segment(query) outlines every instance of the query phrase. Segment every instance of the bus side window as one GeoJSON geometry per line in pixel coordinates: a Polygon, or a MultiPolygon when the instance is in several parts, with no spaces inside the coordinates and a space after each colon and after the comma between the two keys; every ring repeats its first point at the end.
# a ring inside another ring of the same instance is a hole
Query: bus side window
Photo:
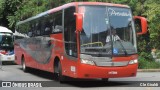
{"type": "Polygon", "coordinates": [[[40,27],[41,25],[39,21],[38,20],[35,26],[36,34],[37,36],[41,35],[41,28],[40,27]]]}
{"type": "Polygon", "coordinates": [[[52,33],[61,33],[63,31],[62,22],[62,11],[60,11],[56,13],[53,15],[53,20],[51,25],[53,26],[51,27],[52,29],[52,33]]]}
{"type": "Polygon", "coordinates": [[[32,31],[28,32],[28,36],[31,37],[32,37],[32,32],[30,32],[32,31]]]}
{"type": "Polygon", "coordinates": [[[49,20],[52,18],[49,16],[45,16],[41,18],[41,26],[40,24],[41,28],[41,35],[47,35],[51,34],[51,26],[52,26],[49,20]]]}
{"type": "Polygon", "coordinates": [[[76,20],[74,15],[75,11],[75,7],[71,7],[64,10],[64,36],[65,44],[65,48],[67,55],[75,57],[77,57],[77,45],[76,32],[75,34],[76,28],[76,20]]]}
{"type": "Polygon", "coordinates": [[[50,27],[51,25],[48,20],[45,22],[44,35],[48,35],[51,34],[51,28],[50,27]]]}
{"type": "Polygon", "coordinates": [[[37,34],[36,33],[35,29],[34,24],[30,23],[31,28],[29,30],[28,35],[29,37],[33,37],[37,34]]]}

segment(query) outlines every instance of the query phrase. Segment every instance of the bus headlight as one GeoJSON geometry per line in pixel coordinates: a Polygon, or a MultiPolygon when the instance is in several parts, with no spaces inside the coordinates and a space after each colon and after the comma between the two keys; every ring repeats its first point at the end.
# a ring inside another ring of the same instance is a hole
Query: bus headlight
{"type": "Polygon", "coordinates": [[[135,60],[132,60],[128,63],[130,64],[134,64],[138,63],[138,59],[133,59],[135,60]]]}
{"type": "Polygon", "coordinates": [[[94,61],[83,59],[81,59],[81,63],[85,64],[94,65],[95,65],[94,61]]]}

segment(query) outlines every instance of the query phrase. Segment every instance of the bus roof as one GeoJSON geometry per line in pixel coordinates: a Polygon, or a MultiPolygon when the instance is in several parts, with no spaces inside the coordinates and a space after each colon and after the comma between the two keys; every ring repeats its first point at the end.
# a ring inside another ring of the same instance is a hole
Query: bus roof
{"type": "Polygon", "coordinates": [[[49,13],[54,13],[55,12],[63,9],[71,6],[82,5],[98,5],[109,6],[122,7],[129,8],[129,6],[128,5],[116,4],[111,3],[97,2],[73,2],[71,3],[65,4],[56,8],[54,8],[50,10],[49,9],[49,13]]]}
{"type": "Polygon", "coordinates": [[[72,3],[68,3],[58,7],[56,7],[47,11],[41,13],[37,15],[22,21],[18,22],[17,25],[20,24],[30,21],[35,19],[46,15],[49,14],[56,12],[65,8],[67,8],[71,6],[84,5],[101,5],[105,6],[103,5],[108,6],[122,7],[129,8],[129,6],[128,5],[116,4],[111,3],[97,2],[70,2],[72,3]]]}
{"type": "Polygon", "coordinates": [[[12,31],[5,27],[1,26],[0,27],[0,34],[1,32],[10,33],[14,33],[12,31]]]}

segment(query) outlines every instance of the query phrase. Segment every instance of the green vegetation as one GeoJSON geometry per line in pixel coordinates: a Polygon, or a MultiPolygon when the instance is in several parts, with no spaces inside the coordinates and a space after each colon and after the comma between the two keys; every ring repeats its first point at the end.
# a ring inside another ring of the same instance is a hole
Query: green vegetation
{"type": "Polygon", "coordinates": [[[160,34],[160,11],[160,0],[0,0],[0,25],[8,27],[13,30],[14,30],[15,24],[19,21],[23,20],[27,18],[35,15],[39,13],[60,5],[71,2],[72,1],[91,1],[115,3],[121,4],[125,4],[130,6],[132,10],[134,15],[143,16],[147,18],[148,22],[148,28],[149,32],[146,35],[138,36],[138,51],[140,52],[139,63],[140,63],[139,68],[160,68],[160,64],[159,63],[155,63],[150,57],[151,49],[154,48],[159,49],[160,51],[160,40],[159,42],[160,34]],[[143,54],[146,53],[145,55],[143,54]],[[148,55],[150,56],[145,56],[148,55]]]}
{"type": "Polygon", "coordinates": [[[146,60],[145,58],[141,57],[139,61],[139,67],[137,68],[142,69],[155,69],[160,68],[160,63],[153,61],[146,60]]]}
{"type": "Polygon", "coordinates": [[[140,56],[139,57],[139,62],[138,60],[139,64],[138,68],[141,69],[155,69],[160,68],[160,62],[154,62],[156,61],[152,58],[151,54],[145,53],[146,52],[141,52],[140,56]]]}

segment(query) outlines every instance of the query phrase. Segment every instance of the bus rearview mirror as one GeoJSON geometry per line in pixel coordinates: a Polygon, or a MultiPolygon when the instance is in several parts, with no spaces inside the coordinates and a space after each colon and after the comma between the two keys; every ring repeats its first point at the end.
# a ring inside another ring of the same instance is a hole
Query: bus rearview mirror
{"type": "Polygon", "coordinates": [[[83,19],[83,15],[78,13],[74,13],[74,14],[76,17],[76,31],[82,32],[80,31],[82,31],[83,19]]]}
{"type": "Polygon", "coordinates": [[[136,32],[137,30],[137,35],[140,35],[148,33],[147,32],[147,22],[146,18],[139,16],[134,16],[135,26],[136,32]]]}

